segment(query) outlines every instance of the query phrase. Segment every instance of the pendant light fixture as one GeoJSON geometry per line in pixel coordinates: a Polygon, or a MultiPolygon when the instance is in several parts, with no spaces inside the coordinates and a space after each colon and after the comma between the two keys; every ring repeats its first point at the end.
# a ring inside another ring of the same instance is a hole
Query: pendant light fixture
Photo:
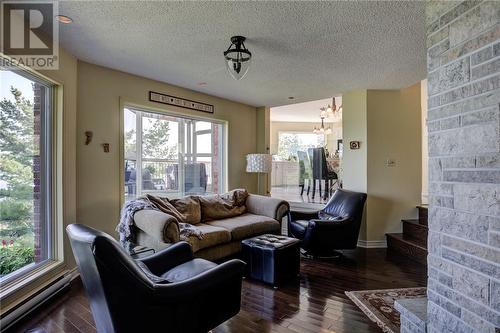
{"type": "Polygon", "coordinates": [[[326,127],[325,129],[324,120],[326,118],[333,117],[336,119],[333,121],[337,121],[341,119],[342,114],[341,112],[342,106],[340,106],[338,110],[337,108],[335,98],[334,96],[332,99],[332,104],[328,104],[327,107],[324,107],[320,108],[320,111],[321,125],[319,128],[315,126],[313,130],[313,133],[320,134],[331,134],[332,130],[330,126],[326,127]]]}
{"type": "Polygon", "coordinates": [[[314,126],[313,133],[327,134],[331,134],[332,133],[332,129],[329,125],[326,129],[325,126],[325,118],[330,118],[330,117],[334,118],[334,122],[340,121],[342,118],[342,104],[337,110],[337,106],[335,102],[335,97],[333,97],[332,100],[332,104],[328,104],[328,105],[329,106],[318,109],[322,112],[319,113],[319,117],[321,118],[321,127],[318,127],[314,126]]]}
{"type": "Polygon", "coordinates": [[[334,115],[337,110],[335,99],[335,97],[332,98],[332,102],[331,106],[329,103],[327,107],[320,108],[321,112],[326,114],[326,117],[329,117],[334,115]]]}
{"type": "Polygon", "coordinates": [[[326,129],[325,126],[324,121],[325,117],[321,117],[321,125],[319,128],[315,126],[313,130],[313,133],[318,134],[331,134],[332,132],[332,130],[330,126],[329,125],[326,129]]]}
{"type": "Polygon", "coordinates": [[[235,80],[239,80],[243,78],[248,72],[251,61],[251,52],[245,47],[244,42],[246,38],[242,36],[232,36],[231,39],[231,44],[227,50],[223,53],[225,60],[227,69],[230,74],[235,80]]]}

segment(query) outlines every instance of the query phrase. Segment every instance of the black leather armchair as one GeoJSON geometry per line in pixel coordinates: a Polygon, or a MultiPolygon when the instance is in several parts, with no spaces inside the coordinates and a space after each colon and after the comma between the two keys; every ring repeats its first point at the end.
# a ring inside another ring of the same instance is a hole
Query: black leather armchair
{"type": "Polygon", "coordinates": [[[322,210],[314,212],[300,212],[292,211],[288,224],[288,230],[289,236],[297,238],[301,240],[301,248],[305,250],[309,255],[316,256],[331,256],[336,254],[335,250],[356,248],[359,234],[363,211],[367,195],[364,193],[353,192],[341,189],[337,189],[326,205],[322,210]]]}
{"type": "Polygon", "coordinates": [[[245,264],[239,260],[231,260],[219,265],[202,259],[194,259],[191,248],[186,242],[181,242],[150,256],[136,261],[109,235],[83,225],[74,224],[68,226],[67,230],[83,283],[88,295],[97,330],[105,333],[120,332],[207,332],[238,313],[240,309],[241,297],[241,287],[245,264]],[[140,268],[138,264],[139,260],[145,265],[145,270],[140,268]],[[167,279],[160,282],[152,278],[167,279]]]}

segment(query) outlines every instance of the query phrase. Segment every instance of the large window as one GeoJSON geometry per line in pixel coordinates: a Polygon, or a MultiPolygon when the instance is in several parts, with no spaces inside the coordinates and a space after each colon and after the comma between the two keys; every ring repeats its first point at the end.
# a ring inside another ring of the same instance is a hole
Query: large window
{"type": "Polygon", "coordinates": [[[279,132],[278,139],[278,155],[281,159],[286,160],[292,160],[297,158],[297,151],[307,151],[308,148],[321,147],[325,147],[325,135],[323,134],[308,133],[290,132],[279,132]]]}
{"type": "Polygon", "coordinates": [[[124,127],[125,199],[129,200],[145,194],[153,194],[171,197],[177,197],[189,194],[221,193],[225,191],[224,148],[224,123],[180,117],[161,113],[157,113],[126,107],[124,111],[124,127]]]}
{"type": "Polygon", "coordinates": [[[53,120],[52,101],[53,89],[51,84],[21,71],[13,71],[1,69],[0,74],[0,243],[0,282],[9,281],[26,273],[53,258],[52,241],[53,201],[52,174],[53,120]]]}

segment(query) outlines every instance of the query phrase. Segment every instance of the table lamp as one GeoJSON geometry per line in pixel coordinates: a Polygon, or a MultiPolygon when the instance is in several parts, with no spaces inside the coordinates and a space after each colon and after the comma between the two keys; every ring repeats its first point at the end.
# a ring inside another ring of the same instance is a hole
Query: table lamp
{"type": "Polygon", "coordinates": [[[247,161],[246,172],[253,173],[258,173],[258,192],[260,195],[260,173],[270,173],[272,165],[272,156],[269,154],[247,154],[247,161]]]}

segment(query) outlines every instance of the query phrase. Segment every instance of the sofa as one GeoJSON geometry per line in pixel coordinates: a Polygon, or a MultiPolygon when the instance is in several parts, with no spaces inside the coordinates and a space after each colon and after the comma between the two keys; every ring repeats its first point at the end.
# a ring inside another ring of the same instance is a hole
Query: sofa
{"type": "MultiPolygon", "coordinates": [[[[197,196],[188,196],[189,200],[184,200],[184,210],[200,212],[195,219],[191,218],[190,222],[204,234],[201,239],[192,235],[185,239],[191,246],[195,257],[211,260],[216,260],[233,255],[241,251],[241,240],[264,234],[281,234],[281,221],[289,214],[289,203],[283,200],[249,193],[243,204],[238,208],[237,212],[226,217],[222,214],[217,218],[213,218],[213,206],[210,201],[220,199],[219,195],[197,196]]],[[[136,212],[133,217],[136,228],[136,241],[137,245],[149,247],[159,251],[181,240],[177,219],[171,215],[161,211],[144,209],[136,212]]]]}

